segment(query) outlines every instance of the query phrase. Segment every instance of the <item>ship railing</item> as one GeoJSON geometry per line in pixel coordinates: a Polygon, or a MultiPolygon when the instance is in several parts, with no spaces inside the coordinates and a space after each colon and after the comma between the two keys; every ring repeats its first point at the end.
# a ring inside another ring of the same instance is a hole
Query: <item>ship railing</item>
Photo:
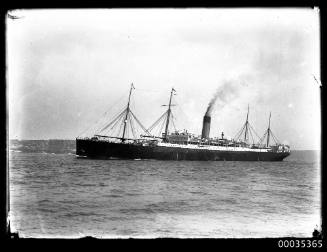
{"type": "Polygon", "coordinates": [[[164,139],[164,137],[153,136],[147,135],[140,135],[140,137],[149,138],[162,139],[164,139]]]}
{"type": "Polygon", "coordinates": [[[270,147],[273,152],[281,153],[288,152],[289,154],[290,150],[290,147],[287,145],[277,143],[276,145],[270,146],[270,147]]]}
{"type": "Polygon", "coordinates": [[[111,136],[99,135],[98,136],[97,134],[92,137],[80,137],[76,138],[77,140],[80,139],[96,141],[114,142],[119,142],[127,144],[135,143],[136,142],[140,142],[153,141],[155,140],[149,140],[142,138],[124,138],[111,136]]]}

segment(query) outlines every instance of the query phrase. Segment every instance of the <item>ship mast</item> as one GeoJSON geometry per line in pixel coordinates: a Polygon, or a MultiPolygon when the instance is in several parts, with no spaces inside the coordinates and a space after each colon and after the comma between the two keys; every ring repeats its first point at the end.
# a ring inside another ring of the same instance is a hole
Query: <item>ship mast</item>
{"type": "Polygon", "coordinates": [[[271,113],[270,111],[269,121],[267,133],[267,142],[266,146],[269,147],[270,133],[270,125],[271,113]]]}
{"type": "Polygon", "coordinates": [[[171,103],[173,92],[175,91],[174,88],[172,88],[170,96],[168,108],[167,113],[167,117],[165,129],[165,140],[167,140],[168,136],[168,130],[169,122],[171,111],[171,103]]]}
{"type": "Polygon", "coordinates": [[[248,141],[247,140],[248,130],[248,123],[249,109],[249,104],[248,106],[248,110],[246,119],[245,128],[244,142],[248,141]]]}
{"type": "Polygon", "coordinates": [[[121,139],[123,143],[125,140],[126,127],[127,123],[128,115],[130,111],[130,99],[132,91],[132,89],[135,89],[133,84],[132,82],[129,94],[128,103],[127,105],[125,118],[124,123],[123,134],[121,139]]]}

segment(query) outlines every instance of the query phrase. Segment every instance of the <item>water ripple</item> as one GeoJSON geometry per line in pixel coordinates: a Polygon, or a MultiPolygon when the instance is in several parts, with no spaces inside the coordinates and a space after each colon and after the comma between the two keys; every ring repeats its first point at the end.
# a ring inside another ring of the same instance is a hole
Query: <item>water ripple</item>
{"type": "Polygon", "coordinates": [[[311,234],[315,225],[320,223],[320,187],[319,180],[320,172],[318,163],[303,159],[304,155],[294,156],[284,162],[207,162],[191,161],[185,162],[145,160],[98,160],[78,159],[73,155],[64,154],[48,155],[36,153],[12,152],[10,156],[10,206],[13,217],[12,225],[24,236],[38,233],[44,235],[73,235],[79,230],[90,235],[154,236],[177,237],[183,236],[206,237],[243,237],[250,233],[253,237],[297,234],[301,236],[311,234]]]}

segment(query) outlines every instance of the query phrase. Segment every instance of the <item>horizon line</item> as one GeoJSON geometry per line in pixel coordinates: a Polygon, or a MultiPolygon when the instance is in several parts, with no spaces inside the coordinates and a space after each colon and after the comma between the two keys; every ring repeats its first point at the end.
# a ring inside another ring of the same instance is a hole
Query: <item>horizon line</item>
{"type": "MultiPolygon", "coordinates": [[[[50,138],[46,139],[9,139],[9,141],[40,141],[57,140],[74,141],[76,140],[76,138],[74,139],[57,138],[50,138]]],[[[322,151],[321,147],[320,149],[291,149],[291,151],[322,151]]]]}

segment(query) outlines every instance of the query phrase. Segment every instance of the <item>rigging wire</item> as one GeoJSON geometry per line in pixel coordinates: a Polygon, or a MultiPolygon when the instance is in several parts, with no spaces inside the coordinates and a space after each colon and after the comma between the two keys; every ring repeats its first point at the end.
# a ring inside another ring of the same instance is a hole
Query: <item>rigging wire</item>
{"type": "Polygon", "coordinates": [[[130,113],[128,116],[129,123],[133,137],[136,138],[138,137],[136,137],[135,128],[133,124],[133,121],[131,117],[132,117],[130,113]]]}
{"type": "Polygon", "coordinates": [[[125,109],[117,116],[115,116],[117,117],[113,119],[115,120],[113,120],[103,128],[99,131],[102,132],[112,125],[115,121],[116,123],[116,120],[119,120],[121,116],[122,117],[124,114],[125,112],[126,114],[126,109],[125,109]]]}
{"type": "MultiPolygon", "coordinates": [[[[142,129],[146,134],[151,135],[150,133],[142,124],[131,110],[127,111],[127,107],[122,111],[117,113],[114,117],[114,119],[109,122],[104,122],[98,123],[96,131],[101,133],[104,132],[108,133],[113,132],[114,136],[116,132],[119,137],[121,132],[123,124],[126,123],[127,125],[127,135],[128,137],[131,129],[131,132],[135,138],[137,134],[136,129],[136,128],[133,121],[133,118],[136,122],[142,129]],[[118,130],[118,133],[115,129],[115,127],[119,125],[120,123],[120,126],[118,130]],[[127,120],[125,123],[126,114],[127,112],[127,120]]],[[[131,99],[131,104],[134,104],[134,99],[131,99]]],[[[110,111],[106,111],[106,113],[104,114],[106,114],[110,111]]]]}
{"type": "MultiPolygon", "coordinates": [[[[189,125],[191,123],[183,109],[183,106],[178,103],[175,103],[177,108],[178,111],[179,109],[180,114],[183,115],[183,116],[186,120],[187,125],[189,125]]],[[[178,119],[179,118],[176,118],[176,122],[178,119]]],[[[176,98],[175,99],[176,101],[176,98]]]]}
{"type": "Polygon", "coordinates": [[[254,141],[255,143],[254,138],[252,132],[253,131],[249,129],[250,135],[252,139],[252,143],[254,146],[254,141]]]}
{"type": "Polygon", "coordinates": [[[110,105],[109,109],[105,110],[105,111],[102,115],[102,116],[97,119],[96,123],[92,124],[89,125],[91,126],[89,126],[79,134],[78,133],[78,137],[80,136],[91,129],[93,127],[94,129],[96,125],[102,120],[103,120],[106,115],[119,103],[123,100],[122,98],[127,95],[125,94],[122,95],[110,105]]]}
{"type": "Polygon", "coordinates": [[[175,132],[177,131],[175,125],[174,120],[175,116],[174,118],[173,114],[171,110],[171,121],[173,125],[175,132]]]}
{"type": "MultiPolygon", "coordinates": [[[[167,120],[171,119],[171,125],[175,131],[177,131],[175,122],[176,118],[171,110],[170,118],[167,117],[168,111],[167,109],[147,130],[130,109],[128,112],[126,107],[125,109],[119,112],[115,115],[113,120],[109,122],[103,122],[100,117],[95,124],[95,126],[101,126],[99,133],[100,132],[111,131],[115,132],[114,128],[120,124],[117,134],[119,137],[122,130],[123,125],[126,123],[126,134],[127,138],[132,134],[136,139],[139,132],[135,126],[134,119],[136,122],[147,135],[154,135],[150,133],[156,128],[159,130],[157,135],[161,136],[164,127],[167,122],[167,120]],[[127,121],[124,120],[124,116],[127,112],[127,121]]],[[[248,143],[252,140],[252,144],[256,143],[255,142],[255,136],[259,139],[258,144],[261,145],[266,138],[268,133],[270,133],[274,142],[278,145],[279,141],[269,128],[260,139],[260,137],[250,123],[247,121],[242,127],[236,134],[234,138],[239,141],[243,141],[242,134],[245,138],[246,125],[248,130],[248,137],[244,141],[248,143]]],[[[104,116],[111,112],[116,105],[122,101],[123,95],[117,100],[112,105],[109,110],[105,111],[104,116]]],[[[158,91],[142,89],[136,89],[137,91],[156,92],[160,92],[158,91]]],[[[181,113],[187,117],[182,108],[179,104],[178,109],[181,113]]],[[[94,125],[92,125],[89,127],[81,133],[80,133],[78,137],[83,134],[90,129],[94,125]]],[[[135,105],[134,99],[131,99],[131,104],[135,105]]]]}
{"type": "Polygon", "coordinates": [[[280,143],[280,142],[277,138],[272,132],[271,130],[270,132],[276,144],[280,143]]]}
{"type": "MultiPolygon", "coordinates": [[[[97,128],[95,124],[94,131],[97,132],[101,132],[100,128],[101,129],[107,126],[108,124],[108,120],[105,119],[107,118],[102,118],[102,123],[99,123],[97,128]]],[[[118,112],[112,117],[115,118],[116,118],[120,112],[118,112]]],[[[109,123],[110,125],[110,122],[109,123]]]]}
{"type": "Polygon", "coordinates": [[[240,138],[245,128],[245,124],[244,124],[241,129],[241,131],[240,129],[234,137],[234,139],[239,140],[240,140],[240,138]]]}
{"type": "Polygon", "coordinates": [[[275,144],[279,144],[280,142],[277,138],[272,132],[270,129],[267,129],[263,136],[260,138],[259,142],[260,146],[262,144],[264,140],[266,140],[268,136],[268,131],[272,137],[272,138],[275,143],[275,144]]]}
{"type": "Polygon", "coordinates": [[[154,127],[158,124],[159,124],[160,121],[164,118],[168,111],[165,111],[160,117],[160,118],[155,121],[155,122],[147,129],[150,133],[154,127]]]}
{"type": "Polygon", "coordinates": [[[238,141],[244,141],[249,144],[252,138],[252,144],[256,143],[255,142],[255,136],[258,140],[259,138],[259,143],[263,141],[259,135],[257,133],[253,127],[248,120],[248,115],[246,121],[243,125],[241,129],[237,132],[234,138],[235,139],[238,141]],[[248,132],[247,136],[246,138],[246,134],[248,132]],[[244,137],[241,136],[245,135],[244,136],[244,137]]]}
{"type": "Polygon", "coordinates": [[[259,141],[260,146],[265,139],[268,132],[269,131],[266,131],[263,136],[263,138],[262,136],[259,140],[259,141]]]}
{"type": "Polygon", "coordinates": [[[135,120],[139,125],[142,129],[144,131],[149,135],[151,135],[151,134],[142,124],[137,118],[131,110],[130,111],[131,115],[133,116],[135,120]]]}
{"type": "Polygon", "coordinates": [[[121,121],[121,122],[118,132],[117,136],[123,135],[121,133],[121,131],[124,131],[122,129],[124,125],[124,117],[121,121]]]}
{"type": "Polygon", "coordinates": [[[158,136],[162,135],[163,129],[166,124],[167,120],[167,117],[165,117],[162,124],[160,129],[158,133],[158,136]]]}
{"type": "Polygon", "coordinates": [[[256,132],[250,123],[249,125],[251,129],[251,131],[252,129],[258,139],[260,139],[260,137],[256,132]]]}

